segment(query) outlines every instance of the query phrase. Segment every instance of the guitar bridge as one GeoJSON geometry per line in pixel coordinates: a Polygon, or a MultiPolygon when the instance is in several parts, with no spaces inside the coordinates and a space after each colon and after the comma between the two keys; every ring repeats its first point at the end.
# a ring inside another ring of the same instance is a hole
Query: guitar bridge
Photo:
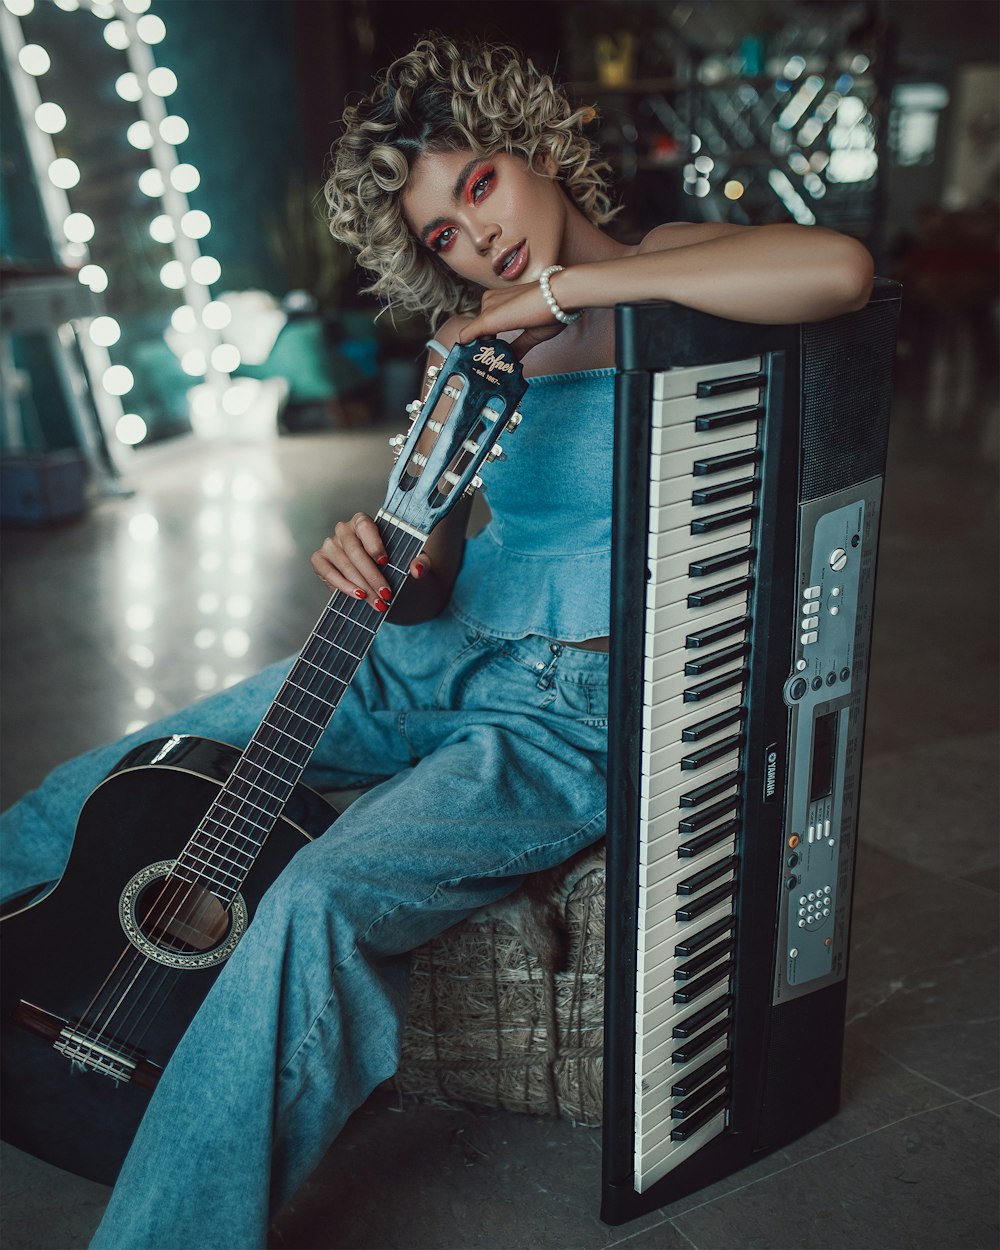
{"type": "Polygon", "coordinates": [[[64,1019],[24,1000],[20,1000],[12,1013],[14,1022],[26,1030],[50,1042],[54,1050],[63,1055],[73,1063],[114,1080],[117,1085],[127,1081],[152,1090],[163,1071],[161,1066],[137,1055],[126,1055],[115,1040],[98,1034],[92,1036],[72,1026],[64,1019]]]}

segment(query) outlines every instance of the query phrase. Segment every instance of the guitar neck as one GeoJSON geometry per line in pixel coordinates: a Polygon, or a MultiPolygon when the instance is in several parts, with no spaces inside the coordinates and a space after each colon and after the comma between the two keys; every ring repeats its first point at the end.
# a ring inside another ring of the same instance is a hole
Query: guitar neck
{"type": "MultiPolygon", "coordinates": [[[[388,614],[373,611],[370,602],[337,591],[328,603],[227,782],[178,859],[173,874],[208,887],[226,905],[235,898],[266,837],[280,815],[340,701],[388,614]]],[[[425,543],[427,537],[380,514],[376,520],[389,558],[383,572],[394,599],[405,583],[410,563],[425,543]]]]}

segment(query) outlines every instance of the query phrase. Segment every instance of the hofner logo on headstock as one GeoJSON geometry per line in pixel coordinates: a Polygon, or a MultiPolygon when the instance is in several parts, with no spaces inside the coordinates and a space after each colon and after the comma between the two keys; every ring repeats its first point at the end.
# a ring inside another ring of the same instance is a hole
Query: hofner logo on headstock
{"type": "Polygon", "coordinates": [[[487,371],[487,376],[490,381],[496,383],[497,379],[490,374],[494,372],[499,372],[511,374],[515,373],[515,364],[507,359],[502,353],[494,351],[492,347],[485,345],[473,356],[473,364],[479,364],[484,365],[487,371]]]}

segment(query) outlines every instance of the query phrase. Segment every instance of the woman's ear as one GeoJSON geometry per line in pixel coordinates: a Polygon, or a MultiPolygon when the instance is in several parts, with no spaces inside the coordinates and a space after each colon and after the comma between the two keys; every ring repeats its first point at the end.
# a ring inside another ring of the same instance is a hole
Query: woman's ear
{"type": "Polygon", "coordinates": [[[538,151],[535,156],[532,163],[532,167],[535,172],[543,176],[551,178],[556,178],[558,173],[559,167],[557,162],[550,151],[538,151]]]}

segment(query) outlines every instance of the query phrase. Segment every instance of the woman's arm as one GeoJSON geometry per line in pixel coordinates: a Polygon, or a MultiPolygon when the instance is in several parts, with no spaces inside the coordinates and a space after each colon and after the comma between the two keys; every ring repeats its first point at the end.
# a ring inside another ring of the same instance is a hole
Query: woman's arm
{"type": "MultiPolygon", "coordinates": [[[[441,612],[448,600],[460,567],[472,500],[463,498],[458,501],[444,519],[435,527],[420,554],[411,562],[409,576],[394,600],[392,621],[398,624],[417,624],[432,618],[441,612]]],[[[359,512],[348,521],[340,522],[312,558],[313,569],[328,587],[366,599],[375,611],[386,611],[386,580],[382,572],[386,552],[377,525],[370,515],[359,512]]],[[[449,351],[467,318],[451,318],[437,335],[442,345],[449,351]]]]}
{"type": "MultiPolygon", "coordinates": [[[[611,259],[570,265],[552,277],[550,289],[565,312],[645,300],[669,300],[721,317],[755,323],[788,323],[821,320],[859,309],[869,297],[873,272],[872,260],[864,246],[852,238],[824,228],[782,224],[750,227],[718,223],[680,223],[661,226],[650,232],[634,252],[611,259]]],[[[514,329],[527,330],[525,349],[549,336],[556,324],[535,283],[510,289],[484,291],[482,312],[460,331],[460,341],[514,329]]]]}

